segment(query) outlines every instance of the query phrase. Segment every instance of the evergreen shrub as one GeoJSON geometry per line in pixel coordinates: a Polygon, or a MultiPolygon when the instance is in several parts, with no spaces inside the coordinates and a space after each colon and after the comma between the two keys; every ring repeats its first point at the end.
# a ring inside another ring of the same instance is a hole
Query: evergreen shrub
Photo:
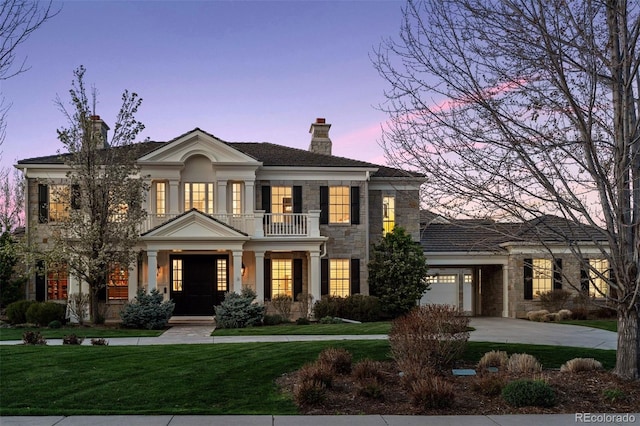
{"type": "Polygon", "coordinates": [[[502,390],[502,398],[510,405],[516,407],[532,406],[543,407],[551,407],[555,405],[555,393],[549,384],[541,380],[536,380],[522,379],[509,382],[502,390]]]}
{"type": "Polygon", "coordinates": [[[243,328],[249,326],[256,326],[262,324],[266,309],[264,305],[253,302],[257,296],[255,292],[245,286],[240,294],[233,292],[226,293],[224,301],[219,305],[215,307],[216,323],[219,328],[243,328]]]}
{"type": "Polygon", "coordinates": [[[120,314],[122,321],[122,326],[127,328],[146,329],[161,329],[165,328],[173,312],[175,305],[173,301],[163,301],[163,295],[155,289],[148,293],[142,288],[138,290],[135,300],[126,304],[120,314]]]}

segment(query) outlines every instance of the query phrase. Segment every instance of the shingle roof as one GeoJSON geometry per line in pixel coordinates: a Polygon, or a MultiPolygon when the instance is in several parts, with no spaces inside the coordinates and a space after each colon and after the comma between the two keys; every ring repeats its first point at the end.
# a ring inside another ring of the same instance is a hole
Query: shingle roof
{"type": "MultiPolygon", "coordinates": [[[[337,156],[320,154],[301,149],[265,142],[227,142],[221,140],[225,144],[263,163],[264,166],[299,167],[337,167],[374,168],[378,170],[372,176],[379,177],[401,177],[418,178],[423,176],[421,174],[337,156]]],[[[198,128],[196,128],[177,137],[167,142],[146,141],[122,147],[110,148],[108,149],[132,149],[138,158],[150,153],[192,132],[199,131],[220,140],[211,134],[198,128]]],[[[17,164],[64,164],[64,158],[71,155],[67,153],[19,160],[17,164]]]]}
{"type": "Polygon", "coordinates": [[[520,223],[506,223],[478,220],[454,220],[449,223],[437,223],[423,224],[420,242],[425,252],[504,252],[505,248],[501,245],[508,243],[523,243],[544,241],[550,243],[561,243],[603,241],[605,237],[604,231],[599,228],[575,222],[552,215],[546,215],[532,220],[520,223]]]}

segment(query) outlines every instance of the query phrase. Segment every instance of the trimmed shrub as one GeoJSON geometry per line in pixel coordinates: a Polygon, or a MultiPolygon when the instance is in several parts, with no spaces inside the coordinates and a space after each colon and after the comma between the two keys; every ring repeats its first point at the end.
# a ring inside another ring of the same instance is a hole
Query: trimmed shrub
{"type": "Polygon", "coordinates": [[[53,329],[58,329],[62,327],[62,323],[59,321],[57,320],[53,320],[55,321],[51,321],[48,325],[48,328],[53,329]]]}
{"type": "Polygon", "coordinates": [[[351,353],[344,349],[338,348],[333,348],[329,347],[321,351],[318,357],[318,363],[326,365],[330,370],[339,375],[345,375],[350,373],[352,368],[352,357],[351,353]]]}
{"type": "Polygon", "coordinates": [[[127,328],[148,329],[161,329],[165,328],[172,314],[175,304],[171,301],[163,301],[163,295],[155,289],[148,293],[142,288],[138,290],[136,298],[131,302],[126,304],[120,314],[122,321],[122,326],[127,328]]]}
{"type": "Polygon", "coordinates": [[[316,301],[316,302],[313,306],[313,311],[315,318],[319,318],[322,319],[328,317],[339,317],[340,305],[343,299],[344,298],[329,296],[323,296],[320,300],[316,301]]]}
{"type": "Polygon", "coordinates": [[[37,303],[37,302],[30,300],[22,300],[11,303],[7,306],[6,311],[6,315],[8,319],[11,324],[22,324],[27,322],[26,315],[27,311],[31,305],[37,303]]]}
{"type": "Polygon", "coordinates": [[[106,339],[102,338],[92,338],[91,341],[91,345],[96,346],[108,346],[108,342],[106,339]]]}
{"type": "Polygon", "coordinates": [[[27,331],[23,333],[23,341],[25,345],[45,345],[47,344],[46,339],[42,336],[40,332],[28,331],[27,331]]]}
{"type": "Polygon", "coordinates": [[[216,323],[220,328],[243,328],[249,326],[254,326],[262,324],[265,313],[265,306],[257,303],[253,303],[257,296],[254,291],[244,286],[241,293],[230,292],[226,293],[224,301],[220,305],[215,307],[216,323]]]}
{"type": "Polygon", "coordinates": [[[534,373],[542,371],[542,366],[534,356],[527,354],[521,353],[517,353],[511,355],[507,363],[507,371],[514,373],[534,373]]]}
{"type": "Polygon", "coordinates": [[[555,392],[547,383],[541,380],[528,380],[516,380],[509,383],[504,387],[501,394],[504,400],[510,405],[516,407],[532,406],[545,407],[551,407],[555,405],[555,392]]]}
{"type": "Polygon", "coordinates": [[[27,322],[36,324],[40,326],[45,326],[54,321],[58,321],[62,323],[65,321],[66,305],[53,302],[46,302],[42,303],[35,303],[30,305],[26,313],[27,322]]]}
{"type": "Polygon", "coordinates": [[[322,317],[318,322],[321,324],[342,324],[343,322],[340,318],[328,316],[324,317],[322,317]]]}
{"type": "Polygon", "coordinates": [[[460,357],[466,346],[469,335],[468,328],[469,318],[460,315],[456,309],[446,305],[428,305],[415,308],[406,315],[393,321],[389,337],[392,355],[403,372],[416,367],[437,370],[442,370],[448,367],[460,357]]]}
{"type": "Polygon", "coordinates": [[[602,364],[598,361],[592,358],[575,358],[568,361],[561,366],[560,372],[567,372],[572,373],[584,371],[594,371],[602,369],[602,364]]]}
{"type": "Polygon", "coordinates": [[[288,322],[285,318],[280,315],[264,315],[263,320],[263,324],[266,326],[270,326],[282,324],[288,322]]]}
{"type": "Polygon", "coordinates": [[[540,293],[539,294],[539,299],[542,307],[547,310],[551,312],[556,312],[565,308],[572,296],[572,293],[566,290],[562,289],[556,289],[540,293]]]}
{"type": "Polygon", "coordinates": [[[310,325],[311,323],[309,319],[305,317],[301,317],[297,319],[296,322],[297,325],[310,325]]]}
{"type": "Polygon", "coordinates": [[[412,404],[416,407],[423,409],[433,409],[450,407],[453,403],[455,398],[455,392],[452,384],[437,376],[431,376],[429,377],[423,377],[418,379],[412,383],[408,391],[412,404]]]}
{"type": "Polygon", "coordinates": [[[84,339],[85,338],[79,337],[75,334],[70,334],[72,335],[65,335],[63,338],[63,345],[80,345],[83,343],[84,339]]]}
{"type": "Polygon", "coordinates": [[[380,301],[377,297],[355,294],[345,298],[329,296],[325,296],[313,305],[314,318],[337,317],[344,318],[364,322],[372,322],[382,320],[384,315],[380,301]]]}
{"type": "Polygon", "coordinates": [[[589,310],[587,308],[579,307],[578,308],[574,308],[572,312],[571,319],[576,320],[585,320],[587,319],[589,314],[589,310]]]}
{"type": "Polygon", "coordinates": [[[492,351],[485,353],[479,361],[477,365],[477,369],[485,369],[489,367],[493,367],[500,368],[506,366],[509,358],[507,352],[501,351],[492,350],[492,351]]]}

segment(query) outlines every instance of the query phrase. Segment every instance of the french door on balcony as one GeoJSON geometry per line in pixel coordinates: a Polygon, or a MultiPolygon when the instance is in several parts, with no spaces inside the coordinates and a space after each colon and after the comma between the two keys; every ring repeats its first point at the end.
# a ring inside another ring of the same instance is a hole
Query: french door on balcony
{"type": "Polygon", "coordinates": [[[224,299],[224,294],[228,289],[229,265],[228,256],[224,255],[172,255],[170,259],[171,267],[171,286],[170,297],[175,303],[174,316],[210,316],[214,314],[214,305],[218,305],[224,299]]]}

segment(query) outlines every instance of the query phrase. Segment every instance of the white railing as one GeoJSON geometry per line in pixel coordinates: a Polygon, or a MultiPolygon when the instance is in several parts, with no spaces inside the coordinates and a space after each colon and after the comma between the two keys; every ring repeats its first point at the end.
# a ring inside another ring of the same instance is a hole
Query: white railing
{"type": "MultiPolygon", "coordinates": [[[[284,214],[270,213],[265,213],[262,211],[256,211],[255,214],[244,214],[240,215],[228,214],[211,214],[212,217],[252,237],[275,237],[310,236],[315,237],[319,236],[319,211],[311,211],[307,213],[284,214]]],[[[179,214],[165,214],[161,215],[153,214],[148,214],[146,219],[141,226],[141,233],[146,232],[174,218],[179,214]]]]}
{"type": "Polygon", "coordinates": [[[300,213],[289,214],[275,213],[266,213],[264,216],[264,236],[308,236],[308,215],[300,213]]]}

